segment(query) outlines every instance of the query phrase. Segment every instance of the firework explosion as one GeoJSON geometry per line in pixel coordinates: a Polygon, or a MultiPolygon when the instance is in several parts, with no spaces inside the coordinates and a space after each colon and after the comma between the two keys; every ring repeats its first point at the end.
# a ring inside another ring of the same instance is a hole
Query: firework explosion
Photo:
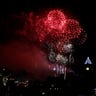
{"type": "MultiPolygon", "coordinates": [[[[57,69],[61,69],[64,70],[65,66],[73,62],[71,61],[74,61],[72,55],[73,50],[73,46],[72,42],[76,39],[77,43],[80,39],[81,42],[78,44],[82,43],[80,44],[84,43],[85,39],[86,39],[86,35],[84,35],[84,32],[80,25],[78,21],[74,19],[70,19],[60,10],[51,10],[53,11],[49,11],[49,12],[45,18],[40,18],[42,19],[37,20],[36,25],[36,29],[39,29],[35,31],[37,32],[37,33],[39,37],[38,37],[40,42],[43,43],[45,42],[46,43],[50,45],[52,45],[49,52],[49,61],[53,62],[54,64],[54,62],[60,65],[57,69]],[[61,67],[62,64],[62,69],[61,67]]],[[[64,73],[63,71],[62,73],[64,73]]],[[[53,69],[54,71],[54,68],[53,69]]]]}
{"type": "Polygon", "coordinates": [[[56,35],[55,34],[63,33],[66,26],[66,18],[65,15],[61,11],[58,10],[53,10],[53,11],[51,11],[48,13],[47,17],[44,23],[45,23],[45,26],[47,26],[47,31],[48,33],[56,35]],[[55,31],[54,31],[55,30],[55,31]],[[53,33],[54,32],[54,33],[53,33]]]}
{"type": "MultiPolygon", "coordinates": [[[[80,23],[76,20],[72,18],[71,20],[65,13],[60,10],[52,10],[45,14],[44,13],[43,17],[41,16],[34,16],[33,12],[31,12],[28,14],[23,13],[19,16],[15,16],[15,19],[19,21],[17,24],[19,23],[19,26],[23,26],[18,28],[15,26],[12,31],[14,31],[15,34],[25,38],[32,43],[33,42],[35,41],[40,48],[43,49],[47,50],[47,54],[48,60],[51,64],[49,65],[51,66],[50,69],[56,73],[57,72],[59,74],[66,74],[65,70],[68,71],[68,67],[67,66],[73,63],[74,63],[74,59],[72,55],[73,49],[73,44],[82,44],[86,41],[87,35],[85,31],[81,28],[80,23]],[[44,46],[46,46],[47,45],[46,49],[44,46]]],[[[8,26],[8,28],[12,28],[9,26],[8,26]]],[[[11,29],[7,29],[9,30],[11,29]]]]}

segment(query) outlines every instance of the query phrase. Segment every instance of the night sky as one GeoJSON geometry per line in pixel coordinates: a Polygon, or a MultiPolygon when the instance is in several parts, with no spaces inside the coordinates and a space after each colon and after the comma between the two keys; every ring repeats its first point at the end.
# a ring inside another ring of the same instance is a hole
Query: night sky
{"type": "MultiPolygon", "coordinates": [[[[87,39],[85,43],[81,45],[75,46],[75,49],[74,56],[76,60],[75,62],[77,67],[77,62],[79,67],[80,66],[83,65],[88,55],[90,57],[94,65],[96,62],[96,42],[96,28],[95,24],[96,20],[96,16],[95,12],[96,6],[92,0],[89,2],[90,1],[82,2],[85,0],[21,0],[12,0],[14,1],[8,0],[0,0],[0,36],[0,56],[0,62],[5,65],[8,63],[10,63],[8,67],[11,66],[12,70],[13,68],[11,64],[11,63],[15,62],[22,64],[18,67],[14,67],[14,69],[16,68],[21,70],[23,66],[23,69],[27,67],[27,71],[33,70],[34,69],[30,69],[30,64],[28,65],[24,64],[30,62],[36,61],[39,57],[44,56],[36,63],[41,62],[43,67],[46,67],[43,71],[41,70],[43,69],[39,70],[41,73],[39,74],[37,74],[37,76],[39,75],[41,76],[42,72],[44,72],[46,71],[44,70],[49,70],[46,66],[48,66],[48,62],[46,61],[47,64],[43,66],[43,64],[45,64],[42,58],[45,58],[45,56],[41,54],[45,54],[41,52],[40,52],[38,48],[36,50],[36,47],[33,55],[33,61],[31,59],[32,55],[31,55],[30,51],[32,52],[34,47],[31,46],[33,49],[27,48],[26,47],[26,42],[25,44],[21,44],[16,42],[14,42],[13,35],[8,33],[6,28],[5,25],[7,24],[5,24],[8,17],[13,14],[20,14],[21,12],[25,12],[27,13],[31,11],[35,12],[35,14],[38,14],[40,12],[44,12],[42,11],[56,8],[54,9],[62,9],[66,12],[65,13],[76,18],[81,24],[83,28],[87,33],[87,39]],[[22,60],[17,61],[17,59],[21,59],[17,56],[20,56],[20,52],[22,53],[21,55],[24,54],[25,57],[22,57],[22,60]],[[17,57],[15,58],[16,59],[12,58],[14,54],[13,55],[12,51],[16,53],[17,57]],[[27,50],[27,52],[23,53],[23,51],[19,51],[22,50],[24,49],[22,48],[26,48],[24,50],[27,50]],[[16,47],[19,46],[18,52],[16,52],[16,47]],[[37,54],[35,58],[34,56],[35,56],[34,54],[37,54]],[[23,59],[25,58],[26,58],[24,62],[23,59]],[[37,59],[37,57],[38,53],[39,55],[37,59]],[[11,42],[11,43],[8,42],[12,41],[11,42]],[[29,59],[28,57],[29,55],[29,59]],[[11,38],[13,39],[10,39],[11,38]]],[[[39,73],[37,72],[38,70],[38,69],[36,69],[36,73],[39,73]]],[[[31,74],[34,74],[34,70],[33,73],[31,74]]],[[[16,63],[15,65],[17,66],[16,63]]]]}

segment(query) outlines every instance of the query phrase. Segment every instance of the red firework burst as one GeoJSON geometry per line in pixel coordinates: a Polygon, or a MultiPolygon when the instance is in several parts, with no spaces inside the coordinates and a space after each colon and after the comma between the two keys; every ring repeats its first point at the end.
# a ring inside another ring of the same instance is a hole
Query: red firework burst
{"type": "MultiPolygon", "coordinates": [[[[33,12],[28,13],[30,14],[23,13],[19,16],[13,16],[13,20],[11,17],[12,20],[8,20],[13,22],[12,23],[11,26],[12,24],[14,26],[12,31],[14,31],[14,34],[19,35],[21,37],[28,38],[25,40],[34,41],[39,41],[41,45],[45,43],[53,44],[54,45],[56,50],[60,52],[63,52],[64,50],[64,44],[69,42],[73,42],[71,43],[78,45],[76,44],[81,44],[85,42],[87,37],[87,34],[85,33],[84,32],[80,25],[78,21],[73,19],[68,19],[64,13],[60,10],[51,10],[44,18],[44,15],[41,19],[41,16],[36,16],[35,18],[33,12]],[[16,23],[17,24],[13,23],[15,18],[16,23]]],[[[10,28],[8,28],[9,32],[12,27],[10,26],[10,28]]],[[[9,23],[8,22],[8,26],[10,25],[9,23]]]]}
{"type": "Polygon", "coordinates": [[[83,30],[80,26],[79,22],[73,19],[68,19],[67,22],[67,24],[65,32],[67,38],[70,39],[78,38],[78,37],[81,33],[83,30]]]}
{"type": "Polygon", "coordinates": [[[55,33],[54,34],[58,33],[56,34],[61,33],[63,33],[66,26],[66,17],[63,12],[62,12],[59,10],[53,10],[49,12],[46,19],[45,24],[46,27],[47,25],[47,31],[52,34],[53,32],[51,31],[55,30],[55,33]]]}
{"type": "Polygon", "coordinates": [[[77,20],[73,19],[70,19],[66,18],[66,16],[62,11],[58,10],[52,10],[47,14],[48,15],[42,18],[37,18],[36,23],[36,31],[38,35],[38,38],[40,42],[45,42],[49,43],[47,42],[54,44],[56,50],[60,51],[58,52],[63,52],[64,50],[64,44],[73,41],[71,42],[75,42],[74,40],[82,42],[85,41],[85,37],[87,36],[83,35],[82,35],[84,31],[83,30],[80,25],[80,24],[77,20]],[[80,40],[84,39],[83,40],[83,41],[80,40]]]}
{"type": "Polygon", "coordinates": [[[62,14],[64,13],[58,10],[54,10],[50,11],[46,17],[47,18],[38,18],[36,21],[36,31],[38,35],[39,40],[40,42],[44,41],[44,40],[47,35],[53,38],[51,38],[52,40],[50,41],[56,40],[57,37],[58,39],[59,35],[60,37],[62,33],[64,33],[66,25],[66,20],[68,19],[66,19],[64,14],[62,14]]]}

